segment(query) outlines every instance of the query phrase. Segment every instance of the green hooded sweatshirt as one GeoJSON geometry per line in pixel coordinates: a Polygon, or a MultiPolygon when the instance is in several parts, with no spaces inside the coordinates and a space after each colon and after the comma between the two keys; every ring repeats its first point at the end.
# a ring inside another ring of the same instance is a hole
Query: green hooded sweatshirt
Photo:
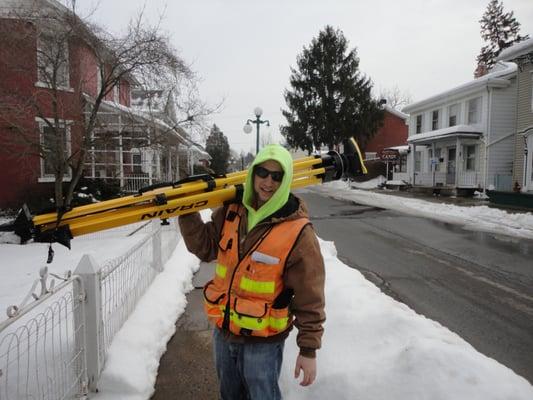
{"type": "Polygon", "coordinates": [[[243,197],[243,204],[248,211],[248,232],[254,228],[257,224],[283,207],[289,198],[293,174],[293,161],[289,152],[280,145],[274,144],[266,146],[259,151],[248,171],[245,183],[243,197]],[[279,187],[270,199],[257,210],[252,207],[254,198],[253,171],[255,166],[268,160],[275,160],[280,164],[284,172],[283,179],[279,187]]]}

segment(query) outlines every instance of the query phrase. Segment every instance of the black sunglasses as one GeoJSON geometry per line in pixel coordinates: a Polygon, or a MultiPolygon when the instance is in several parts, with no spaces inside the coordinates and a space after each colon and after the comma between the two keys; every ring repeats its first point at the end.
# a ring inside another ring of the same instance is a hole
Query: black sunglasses
{"type": "Polygon", "coordinates": [[[260,166],[256,166],[254,169],[254,174],[264,179],[268,177],[269,174],[275,182],[280,182],[282,181],[284,175],[284,171],[272,171],[260,166]]]}

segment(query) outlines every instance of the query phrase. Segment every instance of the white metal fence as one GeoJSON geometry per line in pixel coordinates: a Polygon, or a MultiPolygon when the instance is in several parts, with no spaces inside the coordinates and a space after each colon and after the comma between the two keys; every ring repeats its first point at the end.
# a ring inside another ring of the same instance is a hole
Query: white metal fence
{"type": "MultiPolygon", "coordinates": [[[[57,287],[43,287],[45,292],[38,300],[16,314],[17,310],[10,308],[12,317],[0,325],[0,399],[10,400],[41,399],[53,400],[74,398],[82,393],[86,393],[85,348],[83,341],[83,304],[73,293],[81,293],[81,280],[71,277],[57,287]]],[[[46,285],[47,271],[43,268],[41,282],[46,285]]]]}
{"type": "Polygon", "coordinates": [[[19,307],[13,306],[8,309],[8,319],[0,324],[0,400],[25,400],[34,399],[51,400],[83,398],[91,391],[95,390],[99,376],[105,364],[105,356],[113,338],[133,310],[138,301],[171,255],[179,240],[179,232],[174,219],[170,225],[161,226],[159,221],[152,221],[142,231],[144,239],[124,254],[108,262],[101,268],[88,256],[84,256],[73,274],[63,278],[55,276],[51,281],[45,268],[41,271],[41,275],[19,307]],[[61,284],[54,286],[55,279],[61,280],[61,284]],[[29,299],[35,300],[27,305],[29,299]]]}

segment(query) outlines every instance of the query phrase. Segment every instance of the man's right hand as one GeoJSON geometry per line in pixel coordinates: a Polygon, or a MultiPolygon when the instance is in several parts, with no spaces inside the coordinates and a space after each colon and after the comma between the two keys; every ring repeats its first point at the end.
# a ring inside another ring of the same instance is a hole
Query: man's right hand
{"type": "Polygon", "coordinates": [[[301,355],[298,355],[296,362],[294,374],[295,379],[299,379],[300,371],[303,371],[303,378],[299,385],[303,386],[308,386],[312,384],[316,378],[317,371],[316,362],[316,358],[311,358],[305,357],[301,355]]]}

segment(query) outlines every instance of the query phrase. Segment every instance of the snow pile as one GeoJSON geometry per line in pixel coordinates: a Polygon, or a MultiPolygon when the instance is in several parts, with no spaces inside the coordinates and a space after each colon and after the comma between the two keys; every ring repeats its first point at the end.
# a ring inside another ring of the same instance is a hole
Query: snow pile
{"type": "Polygon", "coordinates": [[[349,185],[353,188],[362,189],[374,189],[382,185],[386,182],[386,178],[382,175],[370,180],[362,182],[360,182],[351,181],[349,185]]]}
{"type": "Polygon", "coordinates": [[[460,225],[467,229],[490,232],[525,238],[533,239],[533,213],[511,213],[504,210],[496,209],[485,206],[472,206],[468,207],[442,203],[427,202],[423,200],[390,195],[348,188],[345,182],[336,181],[306,189],[326,194],[337,199],[354,201],[359,204],[393,210],[412,215],[424,217],[460,225]]]}
{"type": "Polygon", "coordinates": [[[388,180],[384,183],[387,185],[404,186],[405,186],[409,184],[405,181],[403,180],[388,180]]]}
{"type": "Polygon", "coordinates": [[[281,382],[285,397],[290,400],[325,399],[354,399],[363,400],[385,399],[389,400],[422,399],[526,399],[533,398],[533,387],[524,379],[516,375],[509,369],[479,353],[461,338],[435,322],[417,314],[406,306],[383,294],[357,271],[346,266],[336,258],[336,251],[333,243],[320,241],[327,268],[326,297],[326,309],[327,319],[322,349],[318,353],[318,377],[315,384],[303,389],[293,377],[294,361],[298,351],[295,342],[296,331],[292,333],[287,342],[281,382]]]}
{"type": "Polygon", "coordinates": [[[76,237],[72,242],[72,250],[56,243],[52,245],[55,255],[52,264],[46,264],[49,244],[45,243],[36,243],[30,242],[24,245],[20,245],[18,236],[10,232],[1,236],[3,241],[8,242],[8,236],[12,239],[9,243],[0,243],[0,253],[2,257],[0,263],[0,316],[0,320],[6,319],[4,311],[9,305],[18,305],[27,294],[35,280],[39,278],[39,269],[48,265],[48,272],[63,276],[66,271],[74,271],[83,255],[87,254],[92,256],[101,267],[108,261],[126,252],[146,237],[142,231],[134,235],[127,236],[141,225],[135,224],[126,227],[118,228],[93,234],[76,237]]]}
{"type": "Polygon", "coordinates": [[[473,197],[478,199],[482,199],[486,200],[489,199],[489,198],[486,193],[477,191],[474,191],[474,195],[473,197]]]}
{"type": "Polygon", "coordinates": [[[149,399],[153,392],[160,358],[166,350],[166,345],[175,331],[175,321],[184,311],[187,303],[185,294],[193,289],[192,282],[193,273],[199,269],[199,263],[196,257],[187,252],[183,241],[180,241],[177,248],[167,263],[163,272],[158,275],[136,307],[134,312],[114,338],[108,353],[105,367],[98,384],[99,394],[90,398],[100,400],[127,399],[136,400],[149,399]]]}

